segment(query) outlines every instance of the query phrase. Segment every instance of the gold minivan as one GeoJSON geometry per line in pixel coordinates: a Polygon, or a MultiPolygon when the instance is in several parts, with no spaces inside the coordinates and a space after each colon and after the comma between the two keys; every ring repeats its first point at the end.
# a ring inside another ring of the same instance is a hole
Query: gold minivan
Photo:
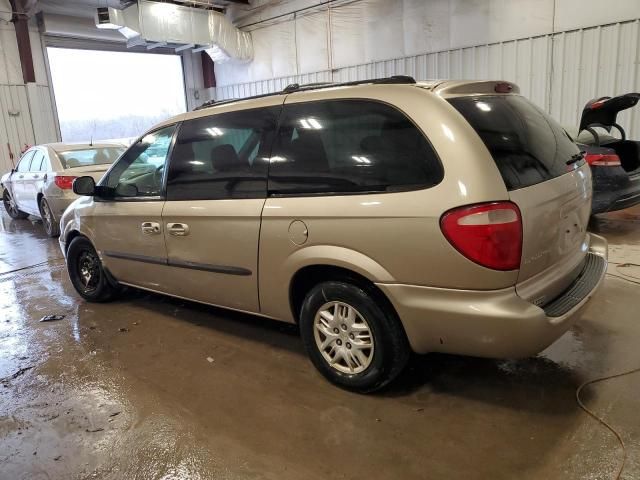
{"type": "Polygon", "coordinates": [[[517,85],[507,82],[417,82],[406,76],[345,84],[291,86],[276,94],[214,104],[163,122],[137,140],[96,185],[91,177],[76,178],[73,191],[85,196],[75,201],[62,217],[60,241],[74,288],[88,301],[107,301],[125,285],[298,324],[307,353],[319,371],[336,385],[362,392],[379,389],[401,373],[410,353],[443,352],[485,357],[521,358],[539,353],[567,330],[605,277],[607,241],[586,231],[591,207],[591,173],[576,145],[555,121],[520,95],[517,85]]]}

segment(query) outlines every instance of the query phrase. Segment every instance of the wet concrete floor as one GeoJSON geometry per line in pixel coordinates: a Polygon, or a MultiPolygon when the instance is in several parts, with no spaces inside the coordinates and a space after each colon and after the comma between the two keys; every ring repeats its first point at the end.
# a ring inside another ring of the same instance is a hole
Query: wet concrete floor
{"type": "MultiPolygon", "coordinates": [[[[439,355],[416,356],[398,382],[381,394],[362,396],[342,391],[323,380],[304,355],[295,327],[146,293],[132,293],[110,304],[90,304],[80,300],[70,285],[56,240],[45,238],[41,224],[29,220],[13,221],[3,214],[0,225],[0,479],[364,479],[611,479],[622,455],[613,435],[579,409],[573,396],[577,385],[588,379],[640,366],[640,286],[610,275],[587,309],[581,322],[542,354],[528,360],[502,361],[439,355]],[[45,314],[65,314],[65,320],[40,324],[45,314]]],[[[620,431],[629,451],[624,479],[640,479],[640,373],[589,386],[584,392],[584,401],[620,431]]],[[[640,263],[640,208],[602,216],[590,226],[610,240],[610,261],[640,263]]],[[[640,276],[640,267],[610,266],[610,273],[640,276]]]]}

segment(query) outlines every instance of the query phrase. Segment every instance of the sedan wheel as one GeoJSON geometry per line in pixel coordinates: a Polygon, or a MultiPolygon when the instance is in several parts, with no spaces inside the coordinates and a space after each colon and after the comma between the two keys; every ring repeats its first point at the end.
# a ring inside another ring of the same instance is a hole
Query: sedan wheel
{"type": "Polygon", "coordinates": [[[47,233],[51,237],[55,237],[59,235],[59,227],[53,215],[46,199],[42,198],[40,202],[40,210],[43,224],[47,233]]]}
{"type": "Polygon", "coordinates": [[[22,219],[27,218],[28,214],[19,210],[13,198],[7,189],[5,189],[3,195],[3,202],[5,209],[10,217],[14,219],[22,219]]]}

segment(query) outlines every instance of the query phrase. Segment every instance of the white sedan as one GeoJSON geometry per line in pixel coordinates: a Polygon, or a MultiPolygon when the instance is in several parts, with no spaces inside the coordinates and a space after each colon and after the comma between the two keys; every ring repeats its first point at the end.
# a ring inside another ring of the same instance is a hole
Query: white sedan
{"type": "Polygon", "coordinates": [[[3,198],[4,207],[11,218],[22,219],[30,215],[41,217],[48,236],[54,237],[59,235],[59,218],[70,203],[79,197],[72,192],[72,184],[75,177],[90,175],[97,181],[101,178],[111,165],[126,149],[125,144],[115,143],[72,144],[52,143],[32,147],[23,154],[17,166],[0,179],[0,184],[4,187],[3,198]]]}

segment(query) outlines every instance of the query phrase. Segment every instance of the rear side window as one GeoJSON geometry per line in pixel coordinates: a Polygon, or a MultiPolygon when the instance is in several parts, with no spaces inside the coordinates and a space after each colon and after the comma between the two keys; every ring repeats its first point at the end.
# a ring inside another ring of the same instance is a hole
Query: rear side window
{"type": "Polygon", "coordinates": [[[515,95],[461,97],[449,99],[450,103],[460,112],[476,131],[493,157],[508,190],[513,190],[526,187],[549,180],[567,173],[569,166],[579,153],[577,147],[558,123],[523,97],[515,95]]]}
{"type": "Polygon", "coordinates": [[[443,169],[434,151],[422,133],[403,113],[388,105],[378,102],[355,100],[337,100],[286,105],[270,161],[269,174],[269,192],[276,194],[338,194],[377,191],[395,191],[431,187],[443,179],[443,169]]]}
{"type": "Polygon", "coordinates": [[[180,127],[170,162],[167,184],[167,200],[210,200],[232,198],[265,198],[266,191],[268,159],[277,121],[281,107],[269,107],[214,115],[186,121],[180,127]]]}

